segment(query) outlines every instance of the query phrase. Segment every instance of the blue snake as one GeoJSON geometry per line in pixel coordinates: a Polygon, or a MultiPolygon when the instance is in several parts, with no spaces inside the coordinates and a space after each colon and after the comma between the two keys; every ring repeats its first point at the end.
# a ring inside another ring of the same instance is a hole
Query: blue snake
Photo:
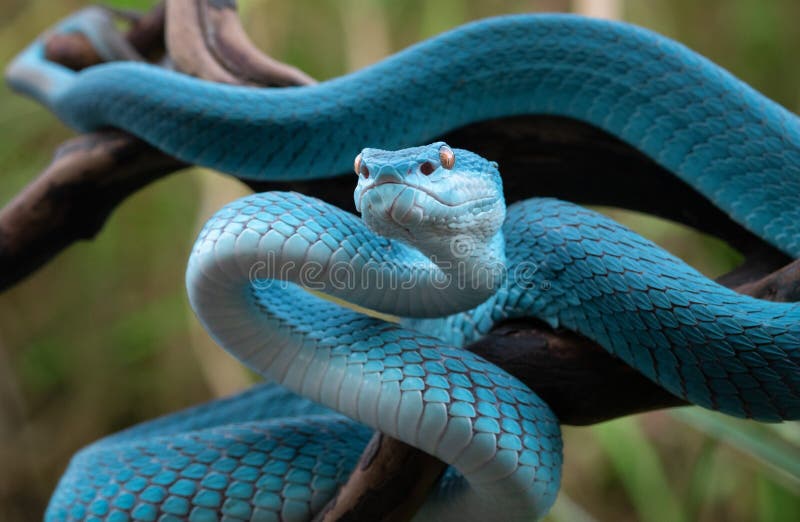
{"type": "Polygon", "coordinates": [[[558,493],[561,458],[560,425],[548,406],[519,380],[460,347],[484,335],[498,320],[532,316],[587,336],[671,392],[703,407],[767,422],[800,418],[800,306],[755,300],[719,286],[647,240],[593,211],[554,199],[531,199],[505,208],[498,164],[443,143],[407,148],[468,123],[507,115],[545,113],[583,120],[632,144],[718,205],[736,221],[792,257],[800,255],[800,124],[795,116],[681,45],[634,26],[562,15],[525,15],[480,21],[428,40],[356,73],[305,88],[261,89],[212,84],[143,64],[111,63],[76,73],[43,60],[41,41],[30,46],[8,69],[11,84],[38,99],[78,131],[119,126],[181,159],[255,180],[321,178],[342,172],[366,142],[375,145],[357,154],[355,203],[362,219],[313,198],[293,193],[265,193],[243,198],[221,209],[200,232],[189,261],[186,284],[194,311],[217,342],[250,367],[282,385],[265,384],[243,394],[134,427],[93,444],[76,455],[50,502],[48,519],[305,520],[318,511],[344,482],[372,427],[417,447],[452,465],[416,517],[425,520],[527,520],[545,515],[558,493]],[[365,315],[305,291],[303,287],[402,318],[399,325],[365,315]]]}

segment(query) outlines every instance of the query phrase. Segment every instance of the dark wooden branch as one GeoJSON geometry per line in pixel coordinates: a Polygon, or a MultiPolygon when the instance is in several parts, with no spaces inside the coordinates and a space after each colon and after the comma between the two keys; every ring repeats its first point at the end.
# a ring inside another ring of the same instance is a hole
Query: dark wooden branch
{"type": "Polygon", "coordinates": [[[165,51],[165,6],[164,2],[160,2],[152,8],[133,21],[125,36],[129,42],[138,52],[142,56],[151,62],[155,62],[163,56],[165,51]]]}
{"type": "MultiPolygon", "coordinates": [[[[56,33],[49,35],[45,43],[45,55],[48,59],[77,71],[101,63],[103,59],[94,48],[88,38],[80,33],[71,33],[63,34],[56,33]]],[[[146,13],[131,21],[130,26],[126,32],[125,37],[135,50],[142,56],[154,61],[161,57],[165,51],[164,42],[164,26],[165,8],[163,3],[159,3],[146,13]]]]}
{"type": "Polygon", "coordinates": [[[800,301],[800,259],[795,261],[776,271],[754,281],[742,281],[737,288],[737,291],[755,297],[766,300],[778,302],[796,302],[800,301]]]}
{"type": "MultiPolygon", "coordinates": [[[[106,131],[81,136],[65,142],[58,148],[50,165],[0,211],[0,290],[8,288],[37,269],[75,241],[94,237],[119,203],[138,190],[159,178],[184,167],[183,163],[162,153],[130,135],[117,131],[106,131]]],[[[100,63],[102,59],[85,36],[74,33],[50,35],[45,44],[47,58],[77,70],[100,63]]],[[[157,56],[163,52],[164,8],[160,5],[131,24],[125,36],[142,56],[157,56]]]]}
{"type": "Polygon", "coordinates": [[[180,70],[195,76],[218,82],[273,87],[279,87],[314,84],[315,80],[297,68],[273,59],[262,52],[250,40],[241,24],[234,1],[184,0],[170,0],[168,7],[167,41],[170,55],[180,70]]]}
{"type": "Polygon", "coordinates": [[[170,58],[177,69],[187,74],[215,82],[233,84],[241,83],[232,72],[219,62],[208,44],[208,35],[204,21],[204,15],[203,2],[199,0],[169,0],[167,4],[166,31],[166,44],[170,58]]]}
{"type": "Polygon", "coordinates": [[[80,33],[57,33],[50,36],[45,43],[45,55],[51,60],[55,62],[77,71],[99,63],[101,59],[89,39],[89,38],[80,33]]]}
{"type": "Polygon", "coordinates": [[[337,521],[361,521],[376,520],[395,522],[410,520],[422,504],[446,467],[441,461],[404,443],[380,433],[376,432],[362,454],[347,483],[341,488],[336,497],[327,504],[325,508],[314,517],[314,521],[332,522],[337,521]]]}
{"type": "MultiPolygon", "coordinates": [[[[501,162],[508,202],[536,196],[554,196],[583,203],[610,205],[643,211],[680,222],[721,237],[749,255],[747,263],[720,281],[745,293],[769,299],[790,301],[800,299],[800,266],[797,262],[770,274],[788,259],[732,221],[701,196],[639,152],[606,133],[582,123],[568,119],[531,115],[476,123],[443,136],[451,145],[470,149],[501,162]]],[[[51,165],[0,213],[0,289],[10,286],[76,240],[94,236],[112,210],[129,195],[154,180],[185,165],[123,132],[104,132],[77,138],[60,147],[51,165]]],[[[555,331],[533,319],[503,323],[469,349],[518,376],[545,399],[563,423],[583,425],[642,411],[684,404],[584,337],[565,331],[555,331]]],[[[139,52],[151,58],[159,56],[167,39],[170,57],[180,70],[208,79],[228,83],[277,86],[307,84],[314,81],[299,70],[266,57],[247,39],[231,1],[175,0],[135,21],[126,36],[139,52]]],[[[412,516],[445,467],[441,462],[394,439],[377,433],[347,484],[317,518],[321,520],[372,519],[405,520],[412,516]]],[[[295,190],[320,197],[352,211],[353,182],[349,174],[324,180],[282,183],[248,183],[256,190],[295,190]]],[[[47,43],[47,57],[78,70],[101,61],[85,37],[74,35],[53,35],[47,43]]]]}
{"type": "Polygon", "coordinates": [[[78,137],[65,143],[58,149],[52,162],[41,174],[0,211],[0,287],[7,287],[29,274],[76,240],[94,237],[104,224],[108,216],[119,203],[140,188],[182,167],[182,163],[153,149],[123,133],[108,131],[78,137]]]}
{"type": "Polygon", "coordinates": [[[548,404],[562,423],[572,425],[588,425],[631,414],[683,405],[687,403],[654,384],[641,374],[587,338],[566,330],[554,330],[534,319],[520,319],[499,324],[485,337],[469,346],[469,350],[483,357],[522,380],[548,404]]]}

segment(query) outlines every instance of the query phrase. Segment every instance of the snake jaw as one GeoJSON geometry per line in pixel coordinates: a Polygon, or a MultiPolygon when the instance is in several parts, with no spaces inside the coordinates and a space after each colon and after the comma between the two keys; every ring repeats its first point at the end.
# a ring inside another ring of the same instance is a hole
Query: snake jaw
{"type": "Polygon", "coordinates": [[[413,188],[401,183],[384,183],[365,190],[361,197],[362,219],[371,230],[382,236],[400,239],[413,243],[416,238],[411,228],[419,225],[423,221],[424,211],[420,206],[415,204],[416,198],[413,188]]]}

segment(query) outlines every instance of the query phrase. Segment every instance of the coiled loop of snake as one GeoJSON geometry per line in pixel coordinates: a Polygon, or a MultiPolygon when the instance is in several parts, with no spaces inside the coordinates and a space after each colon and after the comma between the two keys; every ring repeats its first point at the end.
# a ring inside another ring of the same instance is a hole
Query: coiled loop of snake
{"type": "MultiPolygon", "coordinates": [[[[251,368],[304,397],[415,446],[453,465],[417,516],[421,520],[484,520],[500,513],[509,520],[537,518],[549,509],[559,489],[561,444],[558,421],[544,402],[514,377],[458,347],[485,333],[493,323],[506,317],[534,316],[585,334],[680,397],[726,413],[768,420],[800,418],[800,306],[749,299],[716,284],[653,244],[607,218],[577,206],[555,200],[533,199],[504,209],[500,179],[494,164],[466,151],[455,149],[456,167],[423,174],[420,166],[433,161],[445,144],[391,152],[367,149],[361,154],[371,176],[360,175],[355,199],[364,221],[321,201],[292,193],[267,193],[246,197],[223,208],[206,225],[196,243],[187,268],[187,286],[193,308],[215,340],[251,368]],[[301,285],[386,312],[420,317],[397,325],[358,313],[304,291],[301,285]],[[450,250],[452,240],[470,229],[477,251],[450,250]],[[483,262],[506,267],[498,277],[484,277],[483,262]],[[348,268],[353,278],[334,278],[336,268],[348,268]],[[473,295],[491,295],[476,307],[473,295]]],[[[82,488],[91,499],[103,494],[94,484],[98,477],[132,473],[135,487],[155,487],[165,472],[169,483],[189,470],[205,483],[211,474],[224,487],[246,475],[256,482],[243,497],[227,498],[219,513],[246,513],[256,520],[276,518],[303,520],[324,505],[357,457],[352,445],[365,439],[362,429],[338,416],[307,416],[308,426],[259,405],[258,393],[210,407],[210,428],[188,413],[99,443],[77,456],[52,501],[54,520],[69,510],[82,488]],[[302,456],[305,446],[321,447],[323,439],[327,448],[336,439],[342,447],[302,456]],[[240,410],[248,404],[267,416],[254,426],[252,413],[240,410]],[[241,471],[248,461],[252,472],[241,471]]],[[[288,398],[285,409],[306,415],[320,412],[298,398],[288,398]]],[[[192,514],[207,509],[195,496],[192,514]]],[[[168,491],[182,496],[182,487],[168,491]]]]}

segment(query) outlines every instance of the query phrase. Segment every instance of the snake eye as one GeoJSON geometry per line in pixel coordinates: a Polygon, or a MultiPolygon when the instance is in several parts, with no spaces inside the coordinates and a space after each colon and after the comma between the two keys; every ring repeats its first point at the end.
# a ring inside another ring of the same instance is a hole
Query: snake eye
{"type": "Polygon", "coordinates": [[[446,145],[442,145],[439,150],[439,157],[442,167],[448,170],[452,169],[455,163],[455,158],[454,153],[450,147],[446,145]]]}
{"type": "Polygon", "coordinates": [[[427,176],[433,173],[435,169],[435,167],[431,162],[427,161],[420,165],[419,169],[421,173],[427,176]]]}
{"type": "Polygon", "coordinates": [[[360,152],[356,157],[354,161],[354,170],[357,175],[362,174],[365,178],[369,178],[369,172],[368,168],[364,165],[362,167],[362,156],[360,152]]]}

